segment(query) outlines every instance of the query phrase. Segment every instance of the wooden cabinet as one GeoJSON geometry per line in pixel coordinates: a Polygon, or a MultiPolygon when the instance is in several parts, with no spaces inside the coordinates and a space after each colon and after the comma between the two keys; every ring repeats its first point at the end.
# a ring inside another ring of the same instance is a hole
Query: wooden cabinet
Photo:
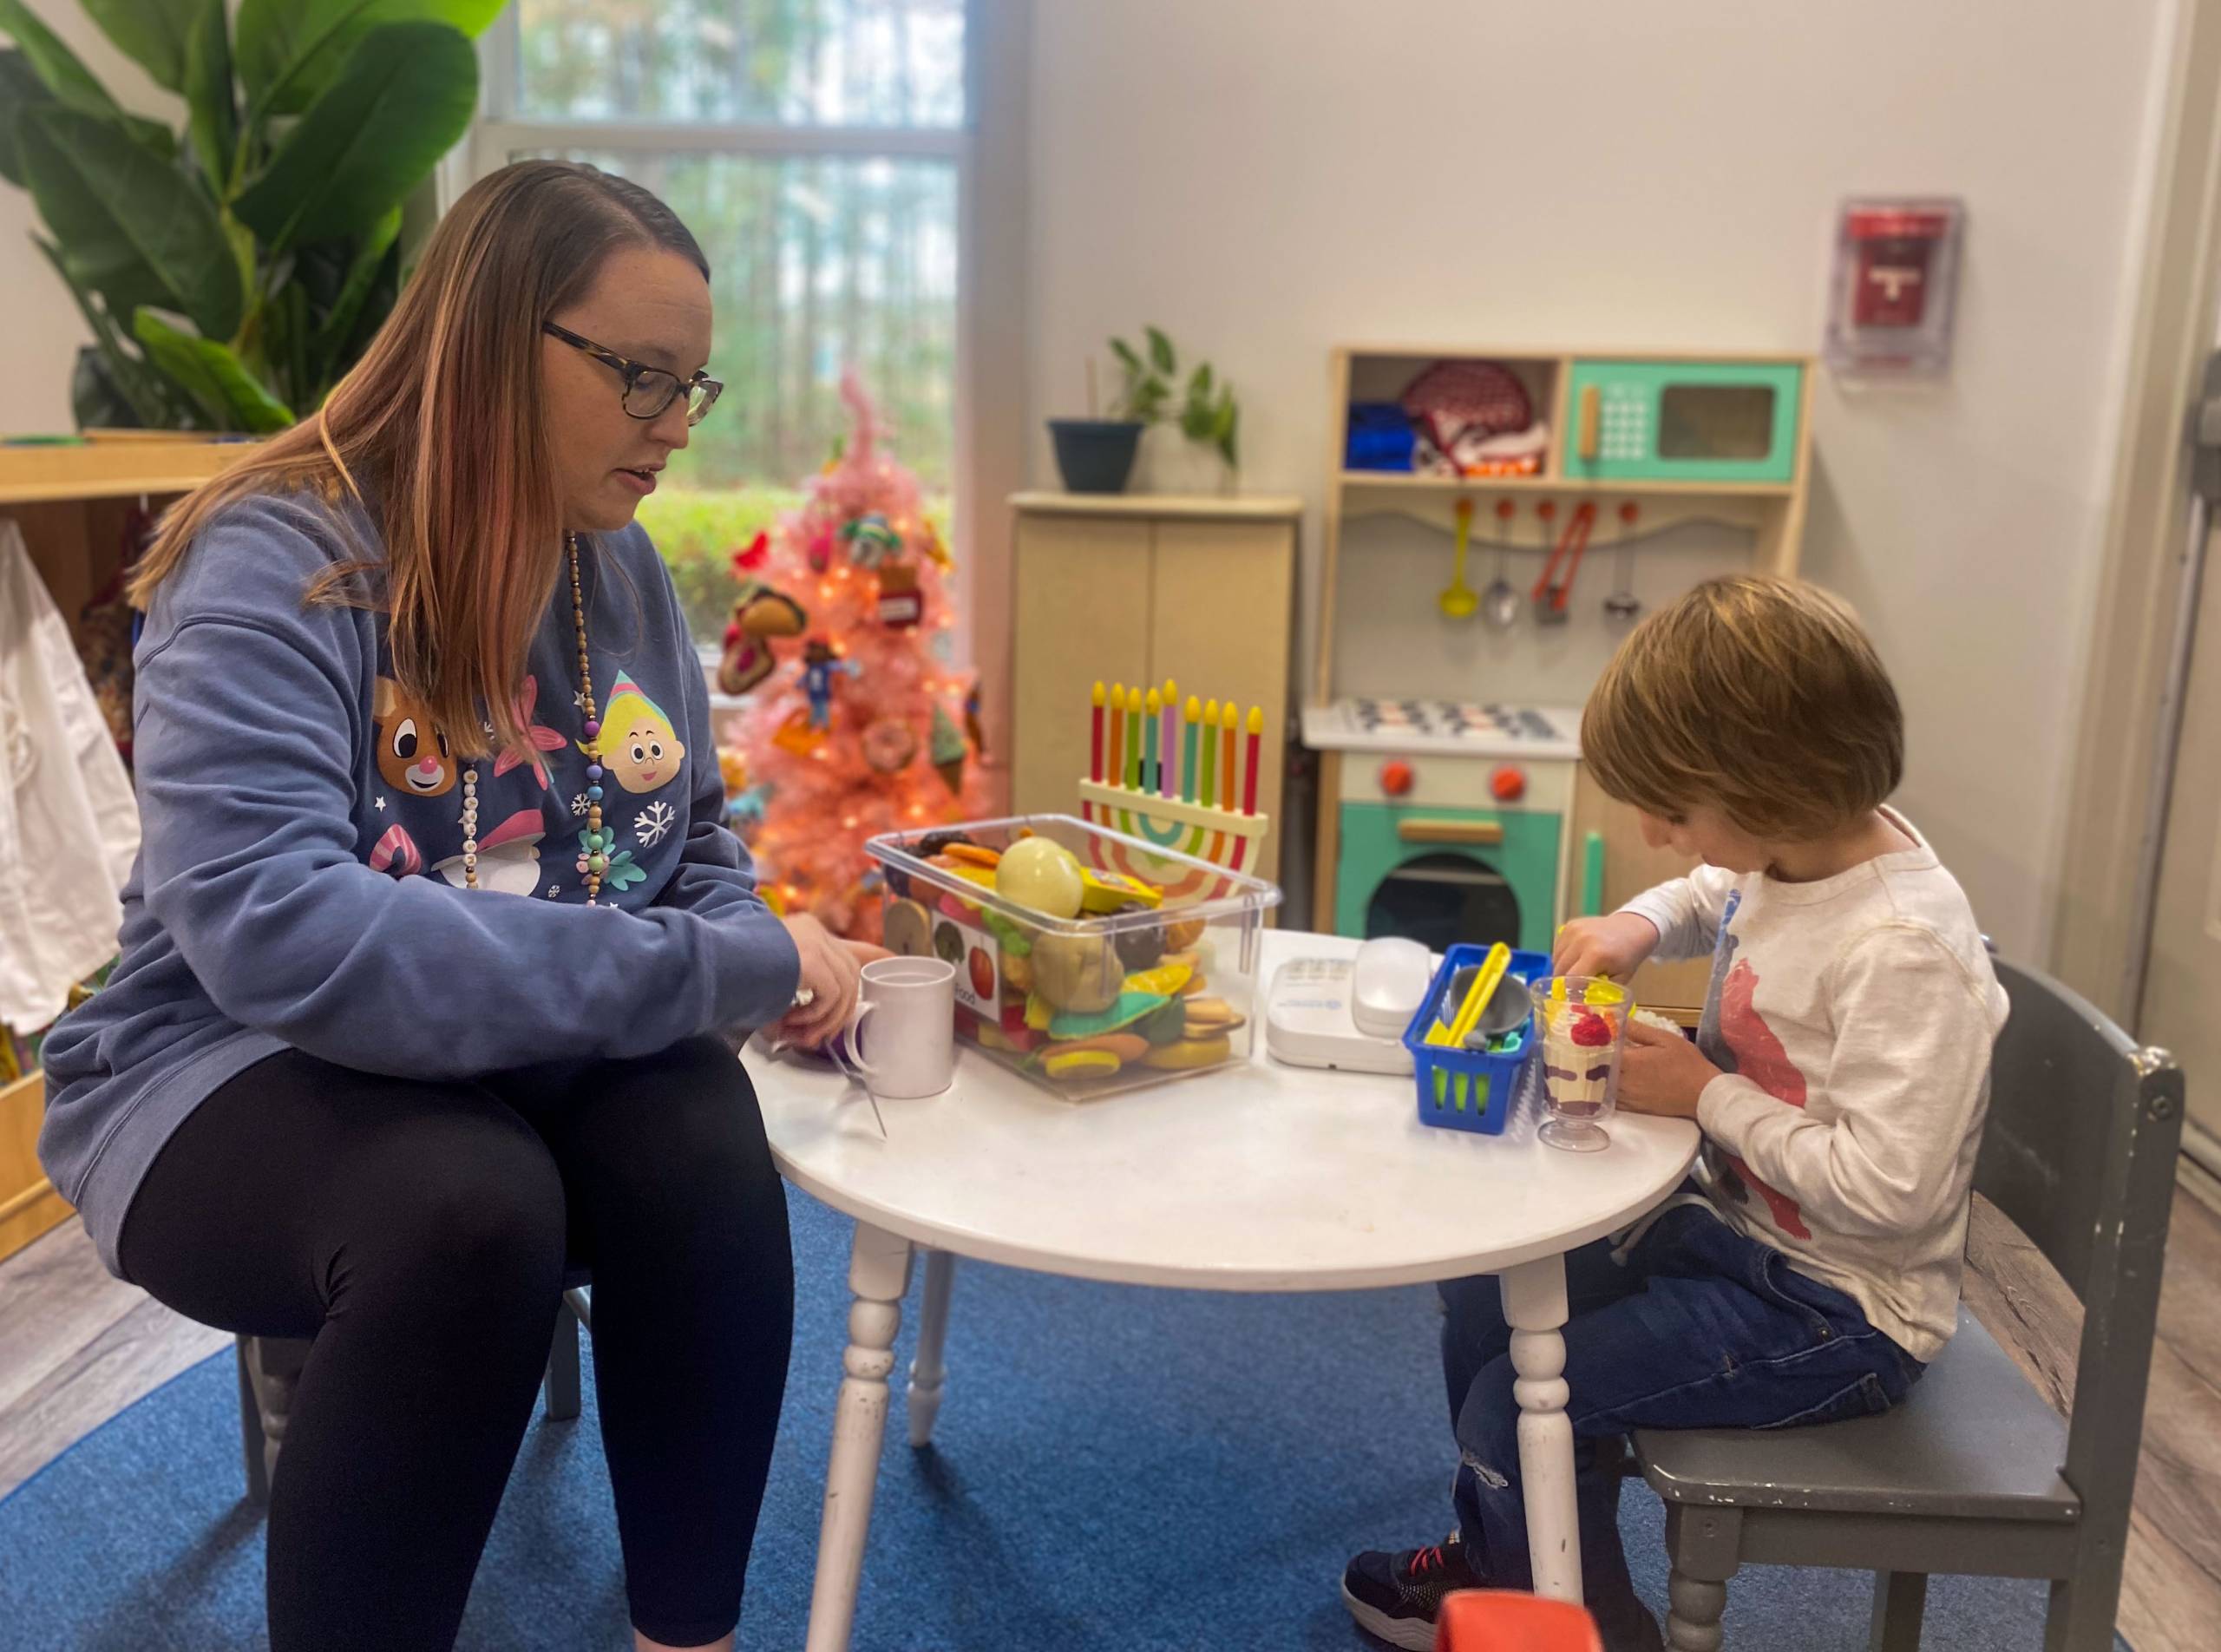
{"type": "MultiPolygon", "coordinates": [[[[1577,767],[1572,824],[1573,860],[1576,875],[1568,908],[1573,914],[1608,913],[1655,884],[1686,875],[1696,862],[1669,849],[1653,849],[1644,842],[1635,810],[1605,796],[1585,764],[1577,767]],[[1590,864],[1592,833],[1601,841],[1601,899],[1585,899],[1582,875],[1590,864]]],[[[1704,1005],[1712,967],[1708,958],[1673,964],[1648,963],[1635,976],[1632,986],[1637,1002],[1667,1010],[1700,1010],[1704,1005]]]]}
{"type": "MultiPolygon", "coordinates": [[[[1210,498],[1032,493],[1015,495],[1012,799],[1014,811],[1074,813],[1090,756],[1090,696],[1095,682],[1161,686],[1169,678],[1182,693],[1264,707],[1269,731],[1262,746],[1259,808],[1279,817],[1290,696],[1299,498],[1210,498]]],[[[1255,871],[1277,878],[1281,834],[1276,824],[1255,871]]]]}

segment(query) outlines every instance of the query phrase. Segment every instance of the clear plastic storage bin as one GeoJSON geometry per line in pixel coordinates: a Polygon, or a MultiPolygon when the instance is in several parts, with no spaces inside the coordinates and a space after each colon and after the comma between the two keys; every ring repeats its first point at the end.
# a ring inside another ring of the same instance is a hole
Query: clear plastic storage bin
{"type": "Polygon", "coordinates": [[[866,846],[886,875],[884,943],[896,953],[944,957],[957,966],[956,1034],[1067,1099],[1092,1098],[1247,1061],[1255,1039],[1258,954],[1264,914],[1281,899],[1275,884],[1069,816],[1039,814],[875,836],[866,846]],[[996,890],[995,862],[1025,836],[1047,837],[1071,851],[1084,874],[1089,905],[1120,908],[1062,920],[1019,904],[996,890]]]}

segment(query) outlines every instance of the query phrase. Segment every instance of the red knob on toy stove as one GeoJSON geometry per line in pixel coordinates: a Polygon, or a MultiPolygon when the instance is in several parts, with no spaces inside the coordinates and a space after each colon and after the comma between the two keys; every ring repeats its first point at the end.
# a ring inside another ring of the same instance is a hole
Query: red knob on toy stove
{"type": "Polygon", "coordinates": [[[1411,792],[1414,781],[1414,774],[1411,764],[1403,759],[1391,759],[1381,764],[1378,777],[1379,783],[1384,794],[1392,796],[1403,796],[1411,792]]]}
{"type": "Polygon", "coordinates": [[[1492,796],[1500,802],[1508,803],[1517,802],[1524,796],[1527,782],[1523,771],[1517,766],[1504,765],[1495,770],[1490,776],[1490,785],[1492,796]]]}

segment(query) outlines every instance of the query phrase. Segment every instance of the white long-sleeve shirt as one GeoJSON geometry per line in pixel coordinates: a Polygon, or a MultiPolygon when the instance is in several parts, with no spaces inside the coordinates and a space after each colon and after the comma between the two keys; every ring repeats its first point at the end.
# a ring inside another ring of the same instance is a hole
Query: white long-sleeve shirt
{"type": "Polygon", "coordinates": [[[1973,1170],[1987,1105],[1992,1043],[2008,1010],[1963,891],[1910,823],[1885,810],[1915,847],[1876,857],[1829,879],[1801,884],[1707,867],[1648,891],[1624,907],[1656,925],[1662,960],[1711,954],[1714,965],[1697,1043],[1723,1073],[1704,1087],[1698,1111],[1713,1204],[1733,1228],[1785,1253],[1797,1269],[1855,1298],[1873,1324],[1923,1361],[1941,1350],[1955,1327],[1973,1170]]]}

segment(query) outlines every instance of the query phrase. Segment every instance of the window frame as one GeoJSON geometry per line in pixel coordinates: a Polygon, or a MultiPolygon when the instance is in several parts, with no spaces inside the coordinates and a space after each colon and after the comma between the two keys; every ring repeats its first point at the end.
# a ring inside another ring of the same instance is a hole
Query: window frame
{"type": "MultiPolygon", "coordinates": [[[[520,112],[515,73],[521,52],[518,7],[508,5],[480,39],[480,110],[467,136],[438,168],[438,203],[442,212],[465,188],[521,150],[595,149],[613,153],[714,153],[758,157],[862,157],[944,161],[954,166],[958,203],[957,328],[951,504],[956,541],[956,663],[980,674],[986,751],[983,764],[999,794],[1009,740],[1010,521],[1004,501],[1025,484],[1027,381],[1024,311],[1026,180],[1025,130],[1032,0],[965,0],[966,120],[960,127],[922,127],[637,121],[583,121],[527,119],[520,112]]],[[[718,694],[711,684],[713,710],[730,710],[743,703],[718,694]]],[[[715,648],[704,644],[705,664],[714,676],[715,648]]]]}

